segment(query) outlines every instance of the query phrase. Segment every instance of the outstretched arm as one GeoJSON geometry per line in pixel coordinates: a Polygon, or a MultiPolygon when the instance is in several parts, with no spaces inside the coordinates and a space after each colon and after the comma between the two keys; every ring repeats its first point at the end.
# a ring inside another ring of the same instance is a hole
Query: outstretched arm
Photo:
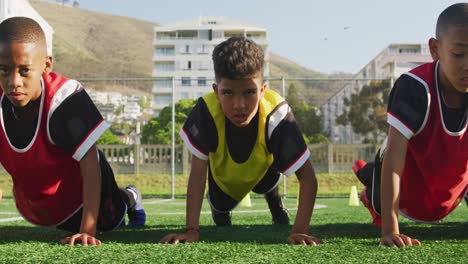
{"type": "Polygon", "coordinates": [[[400,177],[402,174],[405,164],[406,155],[408,144],[408,140],[397,130],[391,126],[389,130],[389,133],[387,146],[382,167],[381,184],[381,193],[382,237],[380,243],[381,245],[403,247],[413,245],[420,245],[419,241],[402,234],[400,234],[398,221],[399,213],[400,183],[400,177]]]}
{"type": "Polygon", "coordinates": [[[299,194],[299,201],[297,213],[294,224],[288,239],[289,244],[315,245],[323,243],[320,239],[308,235],[308,230],[317,192],[317,180],[310,160],[307,160],[296,173],[298,178],[300,187],[299,194]]]}
{"type": "Polygon", "coordinates": [[[206,182],[207,167],[208,161],[200,159],[194,155],[192,155],[191,171],[190,173],[187,192],[186,205],[186,228],[184,232],[177,234],[175,233],[169,234],[160,240],[160,243],[165,243],[178,244],[179,242],[183,242],[187,243],[194,242],[199,240],[199,219],[206,182]]]}
{"type": "Polygon", "coordinates": [[[80,242],[84,245],[100,245],[101,243],[95,236],[101,196],[101,172],[98,159],[97,147],[94,144],[87,152],[80,161],[80,168],[83,179],[83,211],[80,229],[80,232],[72,236],[67,237],[62,240],[62,243],[67,243],[72,246],[76,242],[80,242]]]}

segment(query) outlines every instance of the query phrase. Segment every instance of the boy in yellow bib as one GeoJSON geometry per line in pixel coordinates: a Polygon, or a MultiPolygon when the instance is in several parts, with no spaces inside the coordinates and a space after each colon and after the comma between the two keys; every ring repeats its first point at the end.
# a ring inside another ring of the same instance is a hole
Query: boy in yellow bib
{"type": "Polygon", "coordinates": [[[290,108],[285,100],[274,91],[266,89],[266,85],[263,81],[264,54],[262,48],[249,39],[242,37],[233,37],[217,45],[212,54],[216,81],[213,85],[214,91],[200,98],[185,123],[180,134],[192,155],[192,163],[187,194],[187,228],[181,234],[169,234],[160,241],[166,243],[192,242],[199,240],[199,219],[205,186],[208,177],[208,197],[214,222],[217,226],[231,225],[231,212],[250,191],[264,194],[271,212],[274,224],[289,224],[289,215],[282,202],[278,190],[278,185],[281,173],[288,175],[296,173],[300,184],[299,205],[296,218],[290,235],[287,240],[290,244],[316,245],[322,242],[318,239],[307,234],[317,191],[317,182],[313,168],[309,158],[310,153],[297,126],[290,108]]]}

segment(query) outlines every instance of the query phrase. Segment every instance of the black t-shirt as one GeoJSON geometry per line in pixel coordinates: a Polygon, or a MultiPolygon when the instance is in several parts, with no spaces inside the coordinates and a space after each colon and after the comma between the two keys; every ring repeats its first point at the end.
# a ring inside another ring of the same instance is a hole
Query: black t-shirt
{"type": "MultiPolygon", "coordinates": [[[[399,119],[402,123],[413,131],[413,133],[417,133],[422,126],[428,109],[428,100],[429,96],[423,84],[412,77],[408,75],[404,74],[396,81],[394,86],[391,91],[388,106],[388,112],[392,113],[392,115],[399,119]]],[[[451,108],[446,105],[442,95],[442,91],[439,92],[442,109],[443,120],[447,129],[452,132],[458,132],[462,127],[466,119],[468,104],[468,94],[465,94],[465,102],[464,107],[458,108],[451,108]]],[[[439,102],[430,102],[434,104],[439,102]]]]}
{"type": "MultiPolygon", "coordinates": [[[[76,90],[63,100],[53,112],[50,118],[49,125],[50,136],[54,144],[64,149],[72,155],[78,147],[82,144],[97,125],[104,119],[84,89],[77,83],[76,90]]],[[[8,137],[12,145],[18,149],[22,149],[28,146],[36,133],[38,120],[27,121],[16,118],[12,110],[12,105],[8,99],[4,97],[2,104],[5,129],[8,137]]],[[[41,98],[31,103],[41,103],[41,98]]]]}

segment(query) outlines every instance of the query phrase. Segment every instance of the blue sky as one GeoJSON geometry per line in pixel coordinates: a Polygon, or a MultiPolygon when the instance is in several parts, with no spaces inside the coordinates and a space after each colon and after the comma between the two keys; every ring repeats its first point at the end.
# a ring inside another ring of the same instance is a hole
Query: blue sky
{"type": "Polygon", "coordinates": [[[78,0],[81,8],[106,13],[131,17],[155,22],[161,24],[169,24],[183,20],[191,20],[201,15],[208,16],[223,16],[247,22],[267,29],[271,51],[311,69],[327,73],[341,72],[356,73],[381,51],[391,43],[426,43],[428,39],[434,35],[436,20],[441,11],[450,5],[461,1],[447,0],[303,0],[237,0],[233,1],[213,0],[100,0],[78,0]]]}

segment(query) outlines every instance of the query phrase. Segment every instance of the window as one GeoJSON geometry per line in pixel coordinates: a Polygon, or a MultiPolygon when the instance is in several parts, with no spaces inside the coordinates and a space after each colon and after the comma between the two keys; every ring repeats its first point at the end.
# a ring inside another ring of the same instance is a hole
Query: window
{"type": "Polygon", "coordinates": [[[169,95],[156,95],[154,99],[154,102],[157,104],[170,104],[172,99],[173,98],[169,95]]]}
{"type": "Polygon", "coordinates": [[[174,71],[175,69],[174,63],[158,62],[155,65],[155,70],[161,72],[163,72],[174,71]]]}
{"type": "Polygon", "coordinates": [[[204,77],[198,77],[197,82],[198,86],[206,86],[206,78],[204,77]]]}
{"type": "Polygon", "coordinates": [[[400,54],[415,54],[419,53],[419,50],[416,48],[400,48],[399,51],[400,54]]]}
{"type": "Polygon", "coordinates": [[[158,88],[172,88],[172,80],[170,79],[159,79],[155,81],[155,86],[158,88]]]}
{"type": "Polygon", "coordinates": [[[191,81],[190,77],[182,77],[181,82],[182,86],[191,86],[191,81]]]}
{"type": "Polygon", "coordinates": [[[174,55],[175,53],[174,47],[156,47],[156,54],[159,55],[174,55]]]}

